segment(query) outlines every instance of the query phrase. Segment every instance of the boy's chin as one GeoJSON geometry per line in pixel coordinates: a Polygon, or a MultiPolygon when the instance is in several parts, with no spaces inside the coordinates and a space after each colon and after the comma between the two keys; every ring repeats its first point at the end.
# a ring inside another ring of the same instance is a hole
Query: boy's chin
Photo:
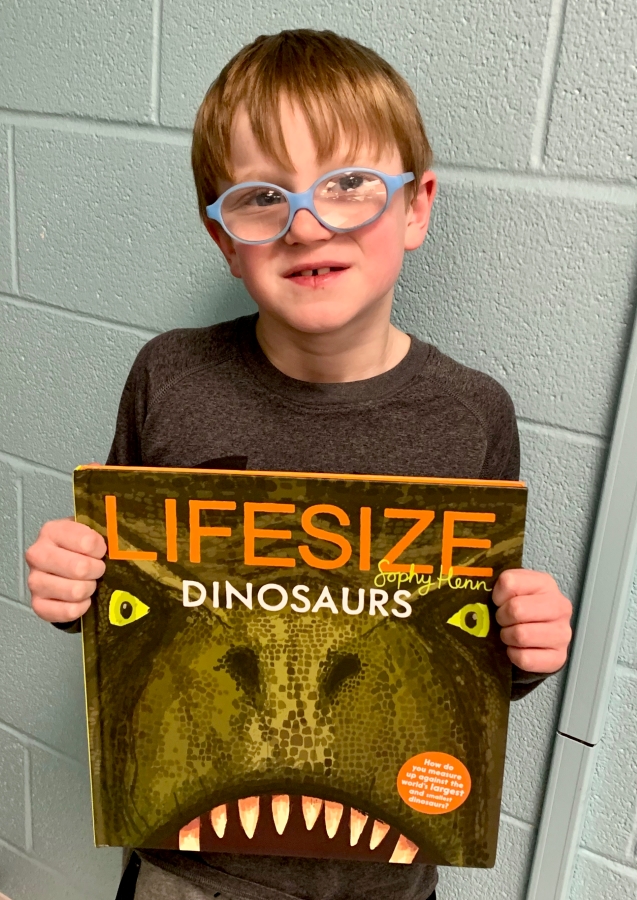
{"type": "Polygon", "coordinates": [[[337,301],[333,302],[303,305],[293,309],[288,307],[277,310],[275,316],[289,328],[305,334],[327,334],[341,331],[365,315],[366,305],[355,306],[337,301]]]}

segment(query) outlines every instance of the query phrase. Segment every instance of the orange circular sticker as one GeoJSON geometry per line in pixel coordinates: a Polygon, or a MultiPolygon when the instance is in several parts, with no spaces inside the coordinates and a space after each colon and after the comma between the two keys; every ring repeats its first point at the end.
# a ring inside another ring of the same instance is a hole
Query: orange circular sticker
{"type": "Polygon", "coordinates": [[[442,752],[430,752],[415,755],[402,765],[397,780],[397,787],[402,800],[413,809],[422,813],[434,815],[450,812],[461,806],[468,798],[471,788],[471,778],[468,770],[462,762],[453,756],[442,752]]]}

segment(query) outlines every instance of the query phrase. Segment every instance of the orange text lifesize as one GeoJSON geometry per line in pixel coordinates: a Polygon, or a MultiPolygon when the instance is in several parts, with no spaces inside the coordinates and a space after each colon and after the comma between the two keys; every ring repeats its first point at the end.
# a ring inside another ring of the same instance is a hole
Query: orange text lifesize
{"type": "MultiPolygon", "coordinates": [[[[257,546],[262,539],[292,541],[291,528],[258,527],[257,518],[264,515],[289,516],[298,515],[296,505],[292,503],[264,502],[244,502],[243,507],[243,532],[244,562],[246,566],[296,567],[298,561],[293,555],[278,556],[262,555],[264,551],[257,546]]],[[[326,503],[309,506],[301,512],[300,525],[305,534],[338,550],[336,558],[318,557],[306,543],[299,543],[296,548],[301,559],[308,567],[324,570],[333,570],[346,565],[352,557],[354,547],[345,535],[319,526],[314,520],[315,516],[332,516],[337,524],[344,528],[351,528],[350,515],[338,506],[326,503]]],[[[455,548],[487,549],[492,546],[491,539],[475,537],[458,537],[455,533],[455,522],[495,523],[495,513],[445,510],[443,514],[440,568],[442,575],[448,575],[452,568],[454,576],[491,577],[493,568],[455,565],[453,556],[455,548]]],[[[382,573],[404,573],[433,574],[433,565],[400,562],[400,557],[434,522],[436,514],[434,510],[386,508],[383,514],[385,519],[404,520],[409,527],[384,556],[382,562],[382,573]]],[[[235,501],[189,500],[189,562],[201,563],[202,541],[225,539],[232,536],[232,528],[228,526],[209,526],[201,524],[202,511],[231,512],[238,510],[235,501]]],[[[106,532],[109,559],[156,561],[157,552],[120,548],[117,515],[117,498],[113,495],[105,495],[106,532]]],[[[361,572],[371,570],[372,542],[372,507],[361,507],[356,524],[358,553],[356,561],[361,572]]],[[[177,508],[176,499],[165,499],[166,561],[177,562],[179,557],[177,508]]]]}

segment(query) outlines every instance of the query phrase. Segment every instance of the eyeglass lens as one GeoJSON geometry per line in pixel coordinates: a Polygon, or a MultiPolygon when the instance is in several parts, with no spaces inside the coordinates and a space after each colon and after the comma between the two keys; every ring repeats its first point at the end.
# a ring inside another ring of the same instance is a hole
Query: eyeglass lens
{"type": "MultiPolygon", "coordinates": [[[[387,199],[387,187],[378,175],[352,170],[328,177],[316,186],[313,197],[316,211],[325,225],[341,229],[352,229],[360,227],[370,221],[383,210],[387,199]]],[[[223,201],[221,211],[224,223],[229,232],[240,240],[251,241],[263,241],[275,237],[285,228],[289,215],[289,204],[285,194],[265,184],[232,191],[223,201]]]]}

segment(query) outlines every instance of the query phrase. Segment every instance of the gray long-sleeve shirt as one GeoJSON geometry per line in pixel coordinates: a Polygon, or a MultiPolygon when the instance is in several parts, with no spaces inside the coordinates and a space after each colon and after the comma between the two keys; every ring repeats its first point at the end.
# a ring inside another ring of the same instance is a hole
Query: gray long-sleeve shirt
{"type": "MultiPolygon", "coordinates": [[[[519,444],[513,404],[505,390],[491,377],[461,365],[414,337],[408,355],[392,370],[364,381],[321,384],[298,381],[281,373],[266,359],[255,337],[255,317],[246,317],[208,328],[175,330],[153,339],[139,352],[124,389],[108,464],[183,467],[205,467],[517,480],[519,469],[519,444]]],[[[436,885],[436,869],[425,865],[400,866],[331,860],[147,851],[139,854],[166,873],[166,895],[174,896],[175,877],[189,881],[188,897],[230,896],[253,900],[302,898],[306,900],[426,900],[436,885]]],[[[543,677],[514,670],[513,699],[528,693],[543,677]]],[[[163,874],[155,870],[141,879],[136,897],[156,897],[163,874]],[[153,884],[152,893],[145,892],[144,883],[153,884]]]]}

